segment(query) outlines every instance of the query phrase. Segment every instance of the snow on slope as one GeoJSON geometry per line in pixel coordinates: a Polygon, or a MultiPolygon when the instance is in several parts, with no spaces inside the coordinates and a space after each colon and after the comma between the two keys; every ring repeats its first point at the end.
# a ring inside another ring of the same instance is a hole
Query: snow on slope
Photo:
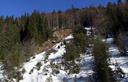
{"type": "Polygon", "coordinates": [[[109,67],[112,68],[113,71],[121,70],[119,72],[122,74],[118,74],[120,75],[116,77],[119,82],[128,82],[128,57],[121,57],[117,54],[118,52],[118,48],[114,47],[113,46],[113,50],[114,52],[112,53],[116,54],[110,58],[110,63],[109,67]],[[122,71],[122,72],[121,73],[121,71],[122,71]]]}
{"type": "Polygon", "coordinates": [[[30,61],[23,64],[23,68],[25,69],[25,73],[23,75],[23,80],[19,81],[22,82],[32,82],[32,80],[34,80],[35,81],[38,73],[35,72],[38,71],[34,69],[33,72],[33,74],[30,74],[30,71],[35,67],[37,63],[44,59],[43,55],[45,55],[45,52],[41,53],[35,56],[35,58],[30,60],[30,61]],[[33,79],[31,79],[32,77],[33,79]]]}
{"type": "Polygon", "coordinates": [[[35,58],[30,60],[30,61],[24,64],[23,67],[26,71],[23,75],[23,80],[20,80],[20,82],[42,82],[43,81],[44,82],[48,79],[46,78],[52,77],[52,80],[55,82],[59,82],[59,81],[58,77],[56,77],[52,75],[52,71],[53,71],[50,65],[51,62],[50,61],[51,59],[55,59],[62,56],[64,54],[65,50],[64,46],[61,46],[60,49],[56,49],[58,48],[56,47],[61,44],[60,43],[56,44],[56,46],[54,46],[57,51],[55,54],[51,53],[48,58],[48,62],[44,62],[46,61],[44,60],[46,55],[45,52],[42,53],[35,56],[35,58]],[[42,65],[41,66],[39,70],[37,70],[37,66],[36,66],[40,61],[42,65]]]}
{"type": "Polygon", "coordinates": [[[73,35],[71,34],[64,39],[67,40],[73,39],[73,35]]]}
{"type": "MultiPolygon", "coordinates": [[[[28,62],[25,62],[22,67],[19,71],[21,71],[25,70],[23,74],[22,72],[23,79],[18,82],[52,82],[50,81],[55,82],[63,82],[61,81],[70,82],[74,82],[74,77],[77,81],[78,82],[85,82],[83,81],[88,80],[87,82],[91,79],[92,79],[91,76],[93,75],[94,71],[93,72],[94,57],[90,54],[81,54],[81,59],[80,57],[81,61],[79,62],[77,63],[79,63],[81,68],[80,67],[80,72],[77,74],[68,74],[69,70],[64,70],[64,66],[61,64],[63,61],[63,56],[66,51],[65,50],[65,44],[64,46],[63,42],[59,42],[61,43],[57,43],[55,46],[54,45],[52,49],[53,49],[57,52],[51,52],[49,55],[45,52],[43,52],[39,54],[35,55],[35,58],[30,58],[32,59],[28,62]]],[[[73,39],[72,35],[71,35],[65,38],[67,41],[67,38],[70,39],[70,38],[73,39]]]]}
{"type": "Polygon", "coordinates": [[[2,63],[0,63],[0,81],[3,81],[4,77],[5,78],[3,74],[4,72],[2,63]]]}
{"type": "Polygon", "coordinates": [[[57,52],[55,53],[51,53],[48,58],[50,60],[51,60],[62,57],[66,51],[65,50],[65,45],[62,46],[58,49],[59,46],[63,44],[61,42],[57,44],[53,47],[56,51],[57,49],[57,52]]]}
{"type": "Polygon", "coordinates": [[[121,54],[117,46],[113,44],[113,39],[111,38],[106,38],[108,39],[104,41],[109,44],[109,49],[108,50],[110,57],[109,61],[108,61],[110,65],[109,66],[112,70],[113,71],[121,70],[123,73],[122,72],[121,77],[120,75],[115,78],[120,82],[128,82],[128,56],[126,56],[124,57],[119,55],[121,54]]]}

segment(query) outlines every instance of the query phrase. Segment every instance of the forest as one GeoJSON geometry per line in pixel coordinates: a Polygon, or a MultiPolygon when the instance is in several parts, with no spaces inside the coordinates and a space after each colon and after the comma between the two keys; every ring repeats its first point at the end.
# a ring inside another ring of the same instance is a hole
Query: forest
{"type": "MultiPolygon", "coordinates": [[[[9,76],[13,75],[13,71],[11,70],[15,70],[14,67],[18,67],[24,62],[29,61],[28,58],[36,54],[37,53],[41,52],[44,50],[38,48],[42,48],[43,43],[49,40],[50,39],[54,39],[57,38],[53,36],[53,33],[58,30],[63,29],[72,29],[75,40],[73,44],[67,44],[66,48],[70,51],[66,53],[69,54],[68,56],[64,56],[67,61],[76,59],[74,58],[80,56],[78,55],[80,52],[84,52],[84,47],[87,46],[87,42],[90,42],[87,36],[85,37],[83,36],[85,32],[82,29],[85,27],[94,27],[98,30],[96,30],[96,34],[101,37],[106,38],[110,36],[114,37],[115,41],[114,43],[118,45],[122,53],[125,53],[125,45],[123,41],[123,37],[128,36],[128,0],[125,1],[119,0],[118,1],[117,3],[112,3],[110,2],[105,6],[100,5],[96,7],[91,6],[91,7],[84,8],[80,9],[76,8],[73,6],[69,9],[65,11],[57,11],[53,10],[53,12],[49,13],[45,13],[36,11],[36,10],[31,14],[25,14],[20,17],[16,17],[10,16],[5,17],[1,16],[0,19],[0,61],[4,64],[4,68],[9,76]]],[[[103,82],[104,79],[106,79],[106,82],[114,82],[112,78],[107,76],[111,75],[110,70],[110,69],[106,67],[107,65],[106,61],[102,61],[105,63],[100,63],[100,58],[97,57],[100,55],[101,57],[102,59],[106,60],[107,57],[105,55],[106,54],[105,50],[101,51],[103,52],[98,51],[98,49],[104,49],[106,49],[105,48],[104,44],[100,43],[99,44],[97,40],[93,42],[96,43],[100,45],[100,48],[97,44],[94,49],[94,54],[100,54],[95,56],[97,65],[98,72],[99,70],[102,77],[102,72],[105,72],[106,75],[103,75],[104,77],[102,78],[100,82],[103,82]],[[100,69],[100,65],[106,68],[106,70],[104,70],[100,69]],[[98,53],[103,53],[105,54],[103,55],[98,53]],[[106,65],[103,64],[106,63],[106,65]]]]}

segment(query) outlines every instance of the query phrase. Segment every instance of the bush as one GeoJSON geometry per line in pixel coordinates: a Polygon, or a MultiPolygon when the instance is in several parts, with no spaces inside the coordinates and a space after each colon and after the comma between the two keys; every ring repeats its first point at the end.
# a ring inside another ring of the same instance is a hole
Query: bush
{"type": "Polygon", "coordinates": [[[53,74],[59,74],[59,72],[60,74],[59,69],[55,68],[51,69],[53,70],[53,74]]]}
{"type": "Polygon", "coordinates": [[[66,44],[66,53],[64,55],[64,59],[67,61],[74,61],[75,59],[80,57],[80,53],[81,53],[79,48],[74,44],[72,43],[68,43],[70,44],[66,44]]]}
{"type": "Polygon", "coordinates": [[[18,82],[23,79],[23,77],[21,73],[19,72],[17,72],[16,75],[16,77],[15,77],[17,81],[18,82]]]}
{"type": "Polygon", "coordinates": [[[23,74],[27,71],[23,68],[22,71],[23,74]]]}
{"type": "Polygon", "coordinates": [[[87,47],[89,43],[88,39],[89,39],[86,35],[86,30],[81,26],[76,26],[74,29],[73,33],[74,39],[74,45],[75,43],[78,47],[79,45],[79,47],[82,53],[83,52],[84,54],[85,50],[86,46],[87,47]]]}
{"type": "Polygon", "coordinates": [[[74,73],[78,74],[80,70],[80,67],[76,64],[71,64],[73,65],[70,69],[70,73],[74,73]]]}
{"type": "Polygon", "coordinates": [[[39,62],[36,64],[37,70],[40,70],[41,65],[42,66],[41,62],[39,62]]]}
{"type": "Polygon", "coordinates": [[[45,82],[53,82],[53,81],[51,74],[46,80],[45,82]]]}

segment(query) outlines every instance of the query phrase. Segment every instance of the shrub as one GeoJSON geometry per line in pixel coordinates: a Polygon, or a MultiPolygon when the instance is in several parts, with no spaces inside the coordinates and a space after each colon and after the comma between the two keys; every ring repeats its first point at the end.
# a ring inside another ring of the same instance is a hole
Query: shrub
{"type": "Polygon", "coordinates": [[[77,73],[75,74],[79,73],[80,69],[80,68],[77,64],[73,64],[73,65],[70,69],[70,73],[77,73]]]}
{"type": "Polygon", "coordinates": [[[52,76],[50,75],[46,80],[46,82],[53,82],[52,76]]]}
{"type": "Polygon", "coordinates": [[[23,74],[27,71],[23,68],[22,71],[23,74]]]}
{"type": "Polygon", "coordinates": [[[80,57],[80,53],[81,53],[79,48],[74,44],[72,43],[68,43],[70,44],[66,44],[66,53],[64,55],[64,59],[67,61],[74,61],[75,59],[80,57]]]}
{"type": "Polygon", "coordinates": [[[41,62],[39,62],[36,64],[37,70],[40,70],[41,65],[42,66],[41,62]]]}
{"type": "Polygon", "coordinates": [[[85,52],[85,48],[88,46],[89,42],[89,38],[90,37],[86,36],[86,29],[85,31],[84,27],[80,26],[76,26],[74,29],[73,33],[74,39],[74,45],[75,43],[78,47],[79,46],[80,49],[83,54],[85,52]]]}

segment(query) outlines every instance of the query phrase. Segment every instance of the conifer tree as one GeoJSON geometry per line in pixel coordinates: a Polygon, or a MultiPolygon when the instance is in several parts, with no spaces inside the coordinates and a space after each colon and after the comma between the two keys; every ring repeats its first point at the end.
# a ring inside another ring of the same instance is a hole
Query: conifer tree
{"type": "Polygon", "coordinates": [[[95,40],[94,42],[94,46],[93,53],[96,64],[96,69],[99,79],[98,77],[99,82],[105,82],[103,81],[108,82],[115,82],[114,78],[112,74],[112,72],[110,68],[108,66],[107,60],[108,56],[106,52],[106,47],[104,43],[99,40],[95,40]],[[101,61],[102,59],[102,63],[101,61]]]}

